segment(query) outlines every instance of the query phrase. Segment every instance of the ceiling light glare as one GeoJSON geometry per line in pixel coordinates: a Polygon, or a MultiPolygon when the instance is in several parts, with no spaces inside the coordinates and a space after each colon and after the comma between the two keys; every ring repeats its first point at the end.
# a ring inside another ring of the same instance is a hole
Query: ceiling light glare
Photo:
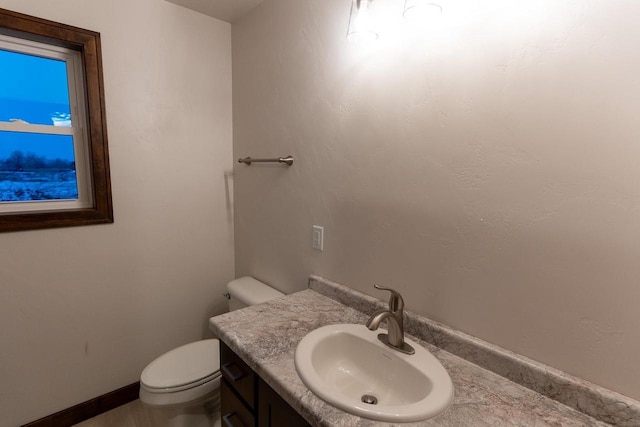
{"type": "Polygon", "coordinates": [[[421,23],[429,23],[435,21],[442,14],[442,7],[438,4],[428,0],[405,0],[405,6],[403,14],[404,18],[410,21],[421,23]]]}

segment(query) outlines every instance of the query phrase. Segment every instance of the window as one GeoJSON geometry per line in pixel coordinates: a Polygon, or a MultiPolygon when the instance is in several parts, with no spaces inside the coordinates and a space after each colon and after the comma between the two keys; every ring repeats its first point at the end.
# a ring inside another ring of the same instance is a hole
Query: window
{"type": "Polygon", "coordinates": [[[0,232],[40,228],[107,223],[113,222],[101,64],[100,37],[97,33],[0,9],[0,232]]]}

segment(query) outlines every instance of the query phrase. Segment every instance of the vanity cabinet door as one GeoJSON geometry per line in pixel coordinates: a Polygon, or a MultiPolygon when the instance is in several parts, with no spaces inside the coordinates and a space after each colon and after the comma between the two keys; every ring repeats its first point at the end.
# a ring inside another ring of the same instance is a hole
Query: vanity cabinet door
{"type": "Polygon", "coordinates": [[[311,425],[299,414],[270,387],[238,356],[223,342],[220,342],[220,359],[222,375],[221,388],[221,403],[222,427],[306,427],[311,425]]]}
{"type": "Polygon", "coordinates": [[[267,384],[259,377],[258,394],[258,426],[263,427],[306,427],[311,425],[295,410],[267,384]]]}
{"type": "Polygon", "coordinates": [[[220,363],[222,375],[229,385],[244,401],[251,411],[255,410],[255,393],[257,385],[256,380],[257,376],[249,366],[225,344],[221,341],[220,346],[220,363]]]}
{"type": "Polygon", "coordinates": [[[255,418],[251,412],[241,400],[233,391],[227,380],[223,379],[221,382],[221,407],[222,427],[253,427],[255,424],[255,418]]]}

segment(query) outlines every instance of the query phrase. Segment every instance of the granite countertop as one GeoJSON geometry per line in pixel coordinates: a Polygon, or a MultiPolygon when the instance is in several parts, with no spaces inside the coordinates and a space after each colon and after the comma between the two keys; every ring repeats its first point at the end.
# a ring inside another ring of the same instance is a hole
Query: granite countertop
{"type": "MultiPolygon", "coordinates": [[[[379,426],[391,424],[370,420],[349,414],[325,402],[312,393],[302,382],[295,370],[294,355],[297,344],[309,332],[324,325],[342,323],[364,324],[369,316],[313,290],[307,289],[278,299],[225,314],[210,319],[210,328],[259,375],[311,424],[315,426],[379,426]]],[[[498,425],[523,426],[602,426],[606,424],[580,412],[426,342],[409,335],[412,339],[425,347],[439,360],[449,373],[455,388],[455,397],[451,406],[443,413],[426,421],[401,424],[408,426],[494,426],[498,425]]]]}

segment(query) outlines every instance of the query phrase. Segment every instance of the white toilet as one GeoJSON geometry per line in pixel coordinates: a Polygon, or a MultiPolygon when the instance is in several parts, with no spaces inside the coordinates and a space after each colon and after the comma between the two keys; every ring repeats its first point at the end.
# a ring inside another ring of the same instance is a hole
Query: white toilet
{"type": "MultiPolygon", "coordinates": [[[[216,427],[220,425],[220,400],[219,389],[221,379],[219,357],[219,341],[215,339],[208,339],[187,344],[167,352],[150,363],[142,372],[140,382],[140,400],[152,410],[154,425],[172,427],[216,427]]],[[[280,292],[250,277],[242,277],[227,284],[230,311],[267,301],[285,295],[280,292]]]]}

